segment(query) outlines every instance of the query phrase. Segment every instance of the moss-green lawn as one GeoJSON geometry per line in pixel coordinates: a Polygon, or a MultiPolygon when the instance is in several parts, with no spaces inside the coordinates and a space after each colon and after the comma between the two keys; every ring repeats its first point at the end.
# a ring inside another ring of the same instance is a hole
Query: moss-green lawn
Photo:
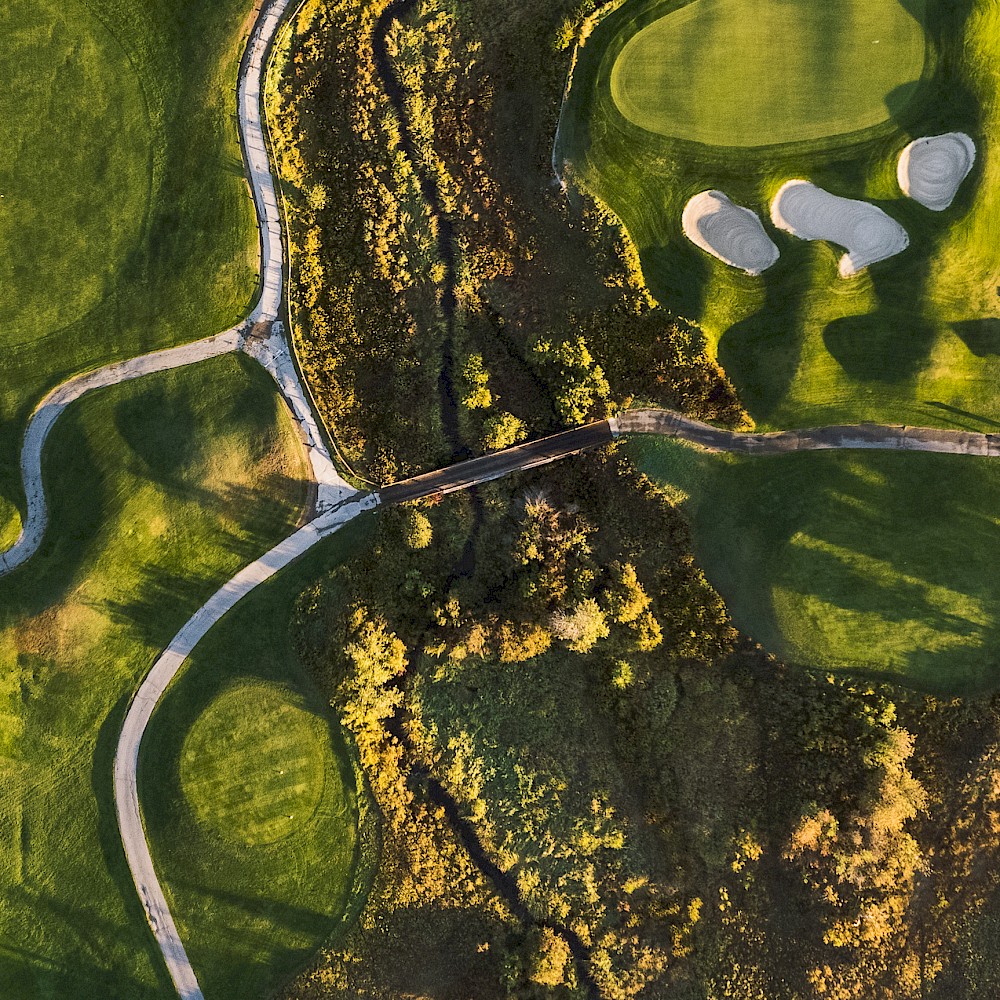
{"type": "Polygon", "coordinates": [[[629,5],[634,24],[647,23],[628,38],[611,68],[611,96],[619,111],[632,123],[657,134],[713,145],[751,147],[806,140],[859,131],[888,120],[890,104],[905,106],[923,73],[928,52],[923,28],[926,0],[832,0],[693,0],[664,14],[662,2],[629,5]]]}
{"type": "Polygon", "coordinates": [[[100,391],[69,408],[55,427],[46,451],[44,470],[51,485],[51,522],[41,550],[31,561],[0,581],[0,993],[13,1000],[53,997],[97,998],[171,996],[172,991],[132,886],[118,837],[112,795],[112,760],[127,702],[145,671],[183,622],[234,572],[292,530],[305,497],[305,467],[294,426],[266,373],[248,360],[229,356],[100,391]]]}
{"type": "Polygon", "coordinates": [[[234,112],[236,71],[251,8],[245,0],[13,0],[0,6],[0,142],[5,152],[0,161],[0,369],[0,542],[17,530],[22,497],[16,457],[27,416],[47,390],[75,372],[219,332],[240,319],[256,291],[257,233],[244,179],[234,112]]]}
{"type": "MultiPolygon", "coordinates": [[[[559,132],[565,174],[614,209],[636,242],[649,288],[668,307],[697,321],[759,427],[768,429],[864,420],[997,431],[1000,412],[1000,8],[967,0],[881,0],[861,6],[842,0],[806,14],[798,0],[779,4],[785,19],[771,17],[773,5],[730,0],[629,0],[599,22],[582,48],[559,132]],[[903,224],[912,239],[909,249],[850,280],[837,277],[838,247],[801,241],[770,227],[768,203],[781,183],[796,176],[808,179],[840,195],[871,200],[903,224]],[[761,215],[782,256],[761,278],[749,277],[706,255],[684,239],[679,220],[686,200],[705,188],[718,188],[761,215]],[[913,137],[964,129],[978,144],[977,163],[948,211],[935,214],[901,195],[894,175],[898,154],[913,137]],[[623,114],[616,99],[626,80],[653,105],[642,128],[623,114]],[[854,73],[854,103],[828,79],[842,68],[854,73]],[[764,93],[738,95],[742,64],[748,80],[767,80],[764,93]],[[919,69],[911,30],[922,21],[927,47],[919,69]],[[704,50],[722,67],[719,45],[743,60],[712,73],[704,50]],[[825,138],[809,134],[817,120],[830,130],[825,138]],[[675,61],[670,70],[654,62],[661,56],[675,61]]],[[[749,539],[782,529],[783,505],[811,485],[810,529],[794,544],[750,548],[766,562],[742,561],[736,574],[706,556],[706,567],[742,625],[772,649],[808,662],[894,670],[938,687],[986,684],[997,675],[987,650],[970,639],[943,641],[941,610],[910,603],[895,585],[875,592],[860,586],[873,531],[883,560],[907,566],[915,522],[904,509],[884,511],[884,522],[850,525],[825,477],[842,459],[814,456],[733,464],[748,498],[739,506],[749,539]],[[822,560],[808,537],[824,524],[837,524],[838,565],[854,564],[857,576],[831,590],[815,575],[822,560]],[[909,523],[911,534],[892,530],[892,523],[909,523]]],[[[895,478],[884,499],[898,504],[909,498],[930,514],[948,510],[953,521],[938,524],[937,577],[953,575],[958,601],[977,608],[995,579],[992,565],[965,553],[1000,550],[996,523],[982,517],[995,475],[985,462],[908,456],[846,457],[878,478],[885,466],[895,478]],[[961,481],[969,504],[945,500],[961,481]]],[[[720,505],[739,498],[723,490],[711,516],[696,518],[699,549],[707,554],[734,542],[731,513],[720,505]]]]}
{"type": "Polygon", "coordinates": [[[642,470],[674,491],[691,520],[696,556],[711,581],[725,596],[736,624],[751,637],[790,662],[825,668],[863,668],[879,674],[902,676],[918,686],[938,692],[969,692],[995,687],[1000,669],[1000,589],[996,584],[997,537],[1000,532],[1000,462],[963,456],[886,452],[824,452],[772,457],[749,457],[706,453],[679,442],[642,438],[628,445],[642,470]]]}
{"type": "Polygon", "coordinates": [[[349,918],[362,900],[366,875],[356,850],[358,813],[356,780],[337,720],[294,652],[293,614],[296,597],[310,583],[350,557],[368,537],[369,520],[347,526],[245,599],[201,643],[155,713],[144,740],[140,760],[140,795],[154,858],[181,934],[207,999],[269,997],[349,918]]]}

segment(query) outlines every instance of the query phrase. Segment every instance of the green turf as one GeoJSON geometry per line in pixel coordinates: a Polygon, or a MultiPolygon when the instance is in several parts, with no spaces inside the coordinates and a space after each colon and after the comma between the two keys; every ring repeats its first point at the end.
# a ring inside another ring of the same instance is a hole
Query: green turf
{"type": "Polygon", "coordinates": [[[923,72],[927,48],[922,23],[926,0],[825,0],[691,0],[685,3],[630,5],[631,16],[639,23],[655,18],[630,36],[614,63],[610,75],[611,94],[619,111],[633,124],[658,134],[712,145],[750,147],[814,139],[863,130],[887,121],[892,111],[906,107],[923,72]]]}
{"type": "Polygon", "coordinates": [[[133,1000],[174,995],[147,928],[120,849],[112,797],[112,758],[128,699],[160,650],[195,609],[238,569],[291,530],[305,494],[305,468],[294,427],[265,372],[246,359],[229,356],[100,391],[67,409],[54,429],[45,454],[44,470],[52,500],[51,521],[40,552],[18,571],[0,580],[0,995],[7,1000],[126,997],[133,1000]]]}
{"type": "Polygon", "coordinates": [[[140,796],[156,862],[180,932],[208,999],[268,997],[340,926],[355,880],[357,815],[355,783],[336,720],[295,654],[291,621],[295,598],[309,582],[350,557],[368,537],[368,522],[347,527],[248,597],[203,640],[155,714],[144,741],[140,762],[140,796]]]}
{"type": "Polygon", "coordinates": [[[269,845],[288,839],[314,817],[325,792],[324,786],[331,755],[319,719],[297,705],[289,704],[282,689],[258,684],[237,684],[221,693],[195,722],[185,740],[180,760],[180,785],[198,826],[234,844],[269,845]]]}
{"type": "MultiPolygon", "coordinates": [[[[648,24],[671,24],[672,0],[630,0],[599,22],[581,51],[559,133],[567,174],[618,213],[639,249],[644,274],[653,293],[670,308],[697,321],[760,429],[861,421],[954,427],[995,433],[1000,427],[1000,264],[995,247],[1000,218],[1000,7],[964,0],[927,0],[924,19],[928,43],[927,65],[918,85],[887,100],[888,119],[867,129],[806,140],[773,145],[774,135],[761,128],[759,148],[711,145],[657,134],[627,121],[614,102],[613,78],[620,55],[648,24]],[[908,250],[847,281],[836,276],[839,247],[797,240],[770,227],[768,206],[779,185],[793,176],[807,178],[839,195],[870,199],[903,224],[912,239],[908,250]],[[684,239],[679,219],[686,200],[705,188],[718,188],[760,214],[782,254],[762,277],[749,277],[708,256],[684,239]],[[894,174],[899,153],[911,137],[965,130],[978,144],[977,162],[949,211],[934,213],[902,196],[894,174]]],[[[706,462],[726,472],[699,477],[690,493],[697,508],[699,551],[740,624],[771,649],[803,662],[891,670],[923,684],[961,689],[991,684],[989,658],[995,654],[993,588],[995,570],[984,553],[997,550],[996,522],[988,515],[997,471],[986,461],[907,455],[706,462]],[[866,517],[846,503],[849,461],[891,476],[876,490],[881,513],[866,517]],[[924,539],[923,563],[917,557],[909,539],[924,539]]],[[[803,63],[848,55],[826,44],[846,28],[802,35],[803,63]]],[[[698,22],[701,48],[723,37],[720,24],[698,22]]],[[[863,25],[890,8],[879,2],[856,16],[863,25]]],[[[813,91],[811,112],[821,118],[831,112],[813,91]]],[[[874,92],[865,86],[854,109],[862,112],[874,92]]],[[[724,30],[755,31],[747,22],[724,30]]]]}
{"type": "Polygon", "coordinates": [[[996,460],[919,453],[835,452],[752,458],[709,454],[675,442],[641,437],[628,445],[640,466],[651,477],[677,491],[692,522],[695,553],[708,578],[726,600],[737,626],[770,650],[793,662],[830,669],[858,669],[901,676],[929,690],[957,693],[995,688],[1000,679],[1000,593],[996,586],[996,554],[1000,549],[1000,464],[996,460]]]}
{"type": "MultiPolygon", "coordinates": [[[[717,147],[670,138],[636,127],[621,115],[612,96],[612,75],[620,52],[642,23],[673,9],[670,0],[630,0],[599,23],[583,47],[561,123],[559,154],[568,160],[567,174],[606,202],[622,218],[640,252],[645,277],[655,295],[674,310],[699,322],[753,417],[761,427],[803,426],[857,420],[995,429],[1000,423],[1000,276],[995,237],[1000,221],[1000,101],[1000,13],[994,5],[972,6],[968,0],[935,0],[928,4],[926,18],[933,70],[925,75],[910,102],[881,125],[845,136],[747,149],[717,147]],[[849,281],[837,277],[839,249],[825,243],[807,243],[770,228],[767,206],[779,185],[792,177],[805,177],[843,196],[870,198],[902,223],[911,237],[910,248],[849,281]],[[680,222],[683,206],[693,194],[714,187],[763,216],[782,258],[760,278],[749,277],[708,256],[684,238],[680,222]],[[934,214],[901,195],[894,175],[899,151],[914,136],[958,129],[969,132],[980,150],[976,165],[949,211],[934,214]]],[[[823,55],[819,39],[806,39],[823,55]]]]}
{"type": "Polygon", "coordinates": [[[11,504],[23,505],[16,455],[28,415],[46,390],[75,372],[224,330],[241,317],[255,292],[257,236],[234,123],[236,70],[249,11],[247,0],[13,0],[0,6],[0,146],[0,339],[0,537],[12,521],[11,504]]]}

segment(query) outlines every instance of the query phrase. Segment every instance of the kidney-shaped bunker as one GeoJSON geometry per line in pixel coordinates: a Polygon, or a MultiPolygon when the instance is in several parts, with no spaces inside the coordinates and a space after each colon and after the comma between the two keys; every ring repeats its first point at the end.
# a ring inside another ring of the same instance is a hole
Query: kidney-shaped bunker
{"type": "Polygon", "coordinates": [[[696,195],[687,202],[682,215],[682,224],[685,235],[697,246],[721,260],[752,275],[757,275],[775,262],[779,255],[778,248],[767,235],[759,218],[753,211],[735,204],[721,191],[707,190],[696,195]]]}
{"type": "Polygon", "coordinates": [[[902,192],[933,211],[943,211],[950,206],[962,182],[971,170],[975,160],[976,151],[973,140],[965,133],[953,132],[940,135],[918,138],[905,147],[899,158],[897,172],[898,181],[902,192]]]}
{"type": "Polygon", "coordinates": [[[907,247],[909,239],[905,229],[878,207],[865,202],[836,196],[803,179],[787,181],[779,190],[772,201],[771,214],[775,226],[805,240],[825,240],[843,247],[848,251],[839,261],[840,277],[847,277],[874,263],[895,255],[907,247]]]}

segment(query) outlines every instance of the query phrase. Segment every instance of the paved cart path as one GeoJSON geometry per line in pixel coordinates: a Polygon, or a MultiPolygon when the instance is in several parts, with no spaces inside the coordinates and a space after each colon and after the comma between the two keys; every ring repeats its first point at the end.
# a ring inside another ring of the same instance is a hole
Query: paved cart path
{"type": "Polygon", "coordinates": [[[609,422],[614,436],[626,433],[653,434],[686,440],[710,450],[756,455],[777,455],[805,451],[838,449],[853,450],[904,450],[1000,458],[1000,434],[900,425],[857,424],[760,433],[748,433],[721,429],[670,410],[648,409],[625,412],[609,422]]]}
{"type": "Polygon", "coordinates": [[[382,488],[381,494],[359,495],[336,472],[301,382],[278,316],[283,296],[283,249],[282,224],[261,121],[261,88],[269,48],[283,15],[295,0],[269,0],[258,17],[240,67],[238,90],[239,127],[261,235],[261,294],[253,311],[243,322],[225,332],[194,343],[149,354],[75,377],[48,393],[31,417],[22,446],[21,467],[27,501],[21,535],[0,557],[0,577],[22,565],[40,546],[48,520],[40,460],[47,435],[64,409],[86,392],[241,349],[269,369],[300,428],[318,490],[316,517],[237,574],[191,617],[156,661],[130,703],[114,760],[115,803],[125,853],[144,910],[179,996],[186,1000],[200,1000],[202,994],[156,875],[142,823],[137,788],[137,766],[143,734],[159,700],[199,640],[243,597],[318,542],[364,511],[383,503],[394,503],[456,491],[603,445],[624,433],[657,434],[686,440],[711,450],[764,455],[823,449],[900,449],[995,457],[1000,455],[1000,435],[904,426],[858,425],[751,434],[723,430],[668,410],[637,410],[382,488]]]}

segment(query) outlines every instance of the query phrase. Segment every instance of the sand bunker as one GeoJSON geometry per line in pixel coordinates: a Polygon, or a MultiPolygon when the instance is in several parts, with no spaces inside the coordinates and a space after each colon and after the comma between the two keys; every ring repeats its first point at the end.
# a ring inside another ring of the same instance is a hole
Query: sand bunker
{"type": "Polygon", "coordinates": [[[868,203],[836,196],[804,180],[791,180],[784,184],[774,197],[771,207],[772,220],[777,227],[805,240],[824,240],[840,245],[848,251],[839,261],[839,272],[842,278],[852,275],[871,264],[897,254],[909,244],[909,238],[904,228],[879,208],[868,203]]]}
{"type": "Polygon", "coordinates": [[[965,133],[953,132],[936,136],[922,137],[910,143],[900,154],[897,171],[898,181],[902,192],[933,211],[943,211],[949,207],[962,182],[971,170],[975,160],[976,150],[973,140],[965,133]]]}
{"type": "Polygon", "coordinates": [[[779,257],[778,248],[767,235],[759,218],[753,211],[735,204],[721,191],[709,190],[696,195],[687,202],[682,215],[683,232],[690,240],[702,249],[728,264],[742,270],[751,275],[757,275],[774,263],[779,257]]]}

